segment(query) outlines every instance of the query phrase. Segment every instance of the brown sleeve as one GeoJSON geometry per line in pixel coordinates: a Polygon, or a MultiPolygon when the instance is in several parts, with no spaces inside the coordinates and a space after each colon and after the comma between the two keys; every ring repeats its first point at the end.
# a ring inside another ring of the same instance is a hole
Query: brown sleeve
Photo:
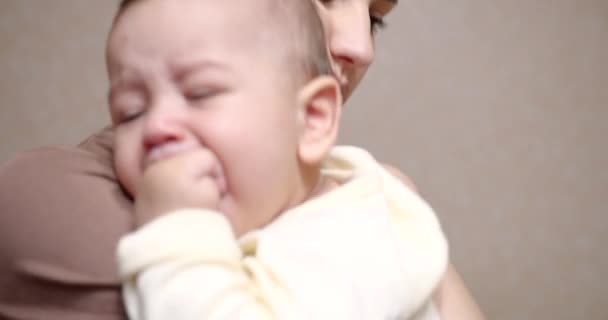
{"type": "Polygon", "coordinates": [[[87,320],[125,319],[120,294],[120,286],[116,272],[114,253],[118,238],[132,228],[131,203],[121,191],[115,179],[111,165],[110,132],[105,130],[92,137],[76,148],[43,148],[19,154],[9,162],[0,167],[0,318],[4,319],[87,320]]]}

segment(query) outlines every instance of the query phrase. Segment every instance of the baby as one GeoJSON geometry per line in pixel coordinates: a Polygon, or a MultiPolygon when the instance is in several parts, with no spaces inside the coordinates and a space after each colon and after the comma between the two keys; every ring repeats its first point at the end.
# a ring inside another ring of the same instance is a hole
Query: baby
{"type": "Polygon", "coordinates": [[[124,282],[125,303],[131,319],[384,319],[437,318],[429,299],[447,264],[447,246],[432,209],[384,170],[366,151],[352,147],[334,147],[340,121],[341,97],[338,83],[332,76],[322,25],[312,3],[307,0],[124,0],[108,40],[107,61],[110,84],[110,110],[115,129],[115,169],[121,185],[135,200],[136,222],[141,228],[121,239],[117,252],[119,266],[124,282]]]}

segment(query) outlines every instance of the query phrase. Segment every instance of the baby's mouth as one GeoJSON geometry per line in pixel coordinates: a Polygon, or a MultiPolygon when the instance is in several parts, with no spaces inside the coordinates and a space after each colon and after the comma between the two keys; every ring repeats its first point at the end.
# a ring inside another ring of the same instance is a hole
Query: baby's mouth
{"type": "MultiPolygon", "coordinates": [[[[143,163],[143,167],[144,169],[155,163],[183,153],[193,151],[198,148],[205,148],[200,145],[195,143],[189,143],[181,141],[174,142],[168,142],[153,148],[146,153],[143,163]]],[[[221,163],[216,159],[215,164],[209,175],[215,180],[221,197],[223,197],[227,192],[227,181],[221,163]]]]}
{"type": "Polygon", "coordinates": [[[155,146],[145,153],[145,157],[143,162],[144,168],[146,168],[158,161],[163,160],[184,152],[189,151],[193,149],[192,145],[181,142],[168,142],[161,145],[155,146]]]}

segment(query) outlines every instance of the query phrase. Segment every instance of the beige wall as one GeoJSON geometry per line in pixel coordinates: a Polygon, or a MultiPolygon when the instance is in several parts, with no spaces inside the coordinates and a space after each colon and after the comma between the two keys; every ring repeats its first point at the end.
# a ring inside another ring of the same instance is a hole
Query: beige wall
{"type": "MultiPolygon", "coordinates": [[[[389,29],[379,37],[377,62],[366,81],[348,104],[342,138],[344,142],[366,146],[382,159],[396,165],[413,177],[423,194],[437,210],[451,239],[452,257],[490,319],[608,319],[608,284],[603,275],[608,269],[608,255],[603,245],[608,242],[608,220],[603,202],[608,196],[608,152],[605,140],[608,136],[608,0],[493,0],[457,0],[453,1],[407,0],[391,16],[389,29]]],[[[43,144],[76,142],[108,121],[104,108],[106,89],[102,49],[115,1],[71,0],[0,0],[0,163],[17,150],[43,144]]]]}

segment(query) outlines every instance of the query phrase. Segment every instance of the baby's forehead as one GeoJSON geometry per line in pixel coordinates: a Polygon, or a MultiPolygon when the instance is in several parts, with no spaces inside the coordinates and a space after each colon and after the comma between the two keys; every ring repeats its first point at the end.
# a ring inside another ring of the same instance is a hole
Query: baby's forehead
{"type": "Polygon", "coordinates": [[[119,27],[125,23],[132,25],[145,25],[136,31],[143,34],[156,32],[150,29],[163,28],[169,30],[176,35],[193,34],[193,29],[220,34],[223,37],[237,39],[244,42],[257,40],[261,42],[274,41],[284,46],[293,41],[293,37],[303,38],[305,29],[310,19],[310,14],[301,9],[304,1],[309,7],[312,3],[308,0],[135,0],[117,19],[115,26],[119,27]]]}
{"type": "Polygon", "coordinates": [[[125,15],[129,19],[127,12],[136,10],[141,12],[141,8],[148,8],[146,12],[150,18],[158,18],[157,12],[170,12],[179,16],[190,13],[194,13],[202,20],[214,18],[222,18],[227,21],[234,17],[239,17],[242,22],[244,18],[252,17],[257,24],[264,24],[264,16],[268,15],[277,4],[278,0],[130,0],[123,1],[117,14],[117,18],[125,15]],[[149,8],[157,9],[155,12],[149,8]]]}
{"type": "Polygon", "coordinates": [[[240,0],[217,1],[213,0],[139,0],[121,14],[124,14],[117,20],[113,31],[108,39],[107,52],[108,67],[115,71],[118,66],[139,68],[148,61],[161,62],[172,70],[180,69],[180,65],[192,65],[191,60],[210,60],[231,65],[243,60],[262,66],[261,60],[276,61],[279,56],[277,46],[268,44],[263,38],[268,36],[263,21],[255,11],[261,12],[260,8],[251,4],[258,1],[240,0]],[[245,1],[250,5],[242,6],[235,5],[245,1]]]}
{"type": "Polygon", "coordinates": [[[218,56],[217,52],[222,52],[231,57],[245,56],[250,60],[257,56],[264,59],[269,58],[274,61],[273,66],[279,61],[286,61],[295,67],[294,63],[307,65],[309,60],[319,60],[316,55],[310,55],[309,47],[312,42],[319,42],[324,55],[326,50],[324,40],[312,41],[308,34],[324,34],[319,22],[317,27],[308,29],[318,18],[313,4],[308,0],[136,0],[118,16],[108,43],[108,61],[121,60],[126,56],[125,51],[148,51],[157,53],[155,57],[164,59],[187,52],[216,51],[209,54],[218,56]]]}
{"type": "Polygon", "coordinates": [[[215,41],[225,39],[236,39],[245,40],[256,34],[259,29],[264,27],[268,14],[251,3],[261,1],[229,0],[140,0],[133,3],[117,17],[111,36],[139,38],[157,34],[157,41],[170,40],[172,35],[178,38],[191,37],[190,41],[194,41],[200,38],[208,38],[211,33],[220,35],[215,41]],[[167,38],[163,39],[162,34],[170,34],[167,38]],[[238,5],[242,2],[246,5],[238,5]]]}

